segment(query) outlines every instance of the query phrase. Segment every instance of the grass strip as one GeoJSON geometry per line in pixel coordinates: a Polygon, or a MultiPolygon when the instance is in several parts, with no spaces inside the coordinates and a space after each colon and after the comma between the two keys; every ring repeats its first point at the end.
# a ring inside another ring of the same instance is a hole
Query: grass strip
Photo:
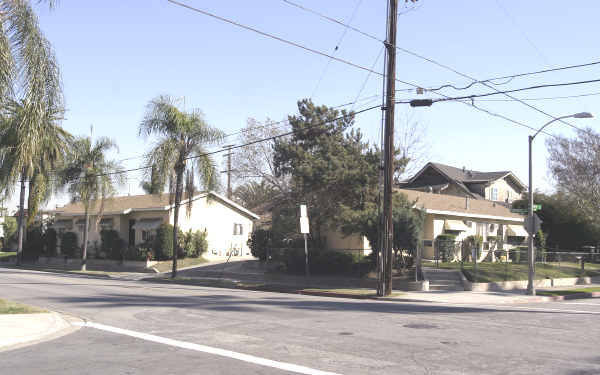
{"type": "Polygon", "coordinates": [[[24,314],[41,313],[48,311],[41,309],[10,301],[0,299],[0,314],[24,314]]]}
{"type": "Polygon", "coordinates": [[[573,289],[540,291],[537,292],[538,295],[547,296],[564,296],[583,293],[589,293],[600,292],[600,287],[590,287],[586,288],[579,288],[573,289]]]}

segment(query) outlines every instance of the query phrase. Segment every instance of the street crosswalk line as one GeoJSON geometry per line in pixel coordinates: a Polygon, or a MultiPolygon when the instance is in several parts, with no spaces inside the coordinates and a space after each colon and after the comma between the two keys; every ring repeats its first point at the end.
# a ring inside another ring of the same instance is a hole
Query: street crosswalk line
{"type": "Polygon", "coordinates": [[[263,366],[275,368],[296,373],[310,375],[341,375],[335,373],[318,370],[303,366],[282,362],[267,359],[250,355],[193,343],[171,339],[141,332],[134,331],[87,321],[74,323],[74,325],[91,328],[128,336],[148,341],[201,352],[234,359],[263,366]]]}

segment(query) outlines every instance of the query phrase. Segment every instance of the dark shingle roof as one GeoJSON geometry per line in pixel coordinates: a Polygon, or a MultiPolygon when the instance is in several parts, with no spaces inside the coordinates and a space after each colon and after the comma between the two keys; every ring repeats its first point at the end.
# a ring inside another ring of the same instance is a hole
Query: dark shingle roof
{"type": "Polygon", "coordinates": [[[512,172],[508,171],[486,172],[475,171],[467,169],[463,170],[463,169],[450,166],[438,163],[433,163],[432,161],[431,165],[438,169],[443,173],[453,180],[465,183],[482,182],[487,182],[496,180],[505,176],[512,172]]]}

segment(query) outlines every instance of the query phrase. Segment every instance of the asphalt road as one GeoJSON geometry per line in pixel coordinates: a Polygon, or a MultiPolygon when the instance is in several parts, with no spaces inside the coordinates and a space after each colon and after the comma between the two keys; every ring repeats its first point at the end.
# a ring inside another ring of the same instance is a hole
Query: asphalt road
{"type": "Polygon", "coordinates": [[[47,308],[83,318],[91,324],[69,335],[28,347],[0,353],[0,374],[277,374],[292,373],[323,374],[327,372],[339,374],[600,374],[600,300],[591,299],[568,302],[473,306],[429,303],[368,301],[149,283],[141,281],[124,281],[73,275],[64,275],[0,268],[0,297],[47,308]]]}

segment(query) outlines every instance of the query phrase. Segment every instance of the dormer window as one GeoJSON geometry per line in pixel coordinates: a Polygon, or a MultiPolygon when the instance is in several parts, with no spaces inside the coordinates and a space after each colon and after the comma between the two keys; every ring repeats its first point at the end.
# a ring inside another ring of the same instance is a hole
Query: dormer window
{"type": "Polygon", "coordinates": [[[491,200],[493,201],[497,201],[498,199],[498,189],[496,188],[491,188],[491,200]]]}

